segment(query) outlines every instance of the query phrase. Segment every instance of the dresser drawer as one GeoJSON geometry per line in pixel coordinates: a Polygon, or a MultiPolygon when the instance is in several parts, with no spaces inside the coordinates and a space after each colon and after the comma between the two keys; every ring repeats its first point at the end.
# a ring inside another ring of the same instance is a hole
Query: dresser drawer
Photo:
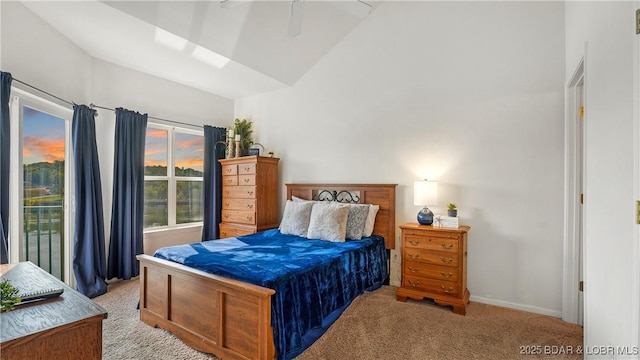
{"type": "Polygon", "coordinates": [[[443,280],[457,282],[459,278],[459,272],[458,268],[441,266],[429,265],[422,263],[410,261],[405,261],[403,264],[403,274],[411,276],[416,276],[439,280],[443,280]]]}
{"type": "Polygon", "coordinates": [[[255,207],[256,201],[255,199],[251,199],[229,198],[223,198],[222,209],[225,210],[238,210],[251,211],[255,211],[255,207]]]}
{"type": "Polygon", "coordinates": [[[256,176],[253,174],[249,175],[239,175],[238,178],[238,185],[247,186],[256,185],[256,176]]]}
{"type": "Polygon", "coordinates": [[[457,254],[413,248],[404,248],[404,261],[412,261],[432,264],[437,265],[456,267],[458,266],[458,254],[457,254]]]}
{"type": "Polygon", "coordinates": [[[236,175],[230,175],[228,176],[223,176],[223,186],[233,186],[238,185],[238,176],[236,175]]]}
{"type": "Polygon", "coordinates": [[[224,187],[223,192],[223,197],[235,198],[256,199],[256,186],[227,186],[229,187],[224,187]]]}
{"type": "Polygon", "coordinates": [[[434,280],[421,277],[413,276],[404,276],[402,286],[409,289],[413,289],[430,293],[452,296],[458,296],[460,292],[460,288],[458,284],[453,282],[434,280]]]}
{"type": "Polygon", "coordinates": [[[230,164],[226,165],[223,165],[222,168],[222,174],[223,176],[228,175],[237,175],[238,173],[238,166],[235,164],[230,164]]]}
{"type": "Polygon", "coordinates": [[[244,164],[238,164],[238,174],[241,175],[256,174],[256,163],[248,163],[244,164]]]}
{"type": "Polygon", "coordinates": [[[253,230],[232,225],[234,224],[229,224],[221,223],[220,226],[220,238],[236,237],[239,236],[255,233],[255,231],[253,230]]]}
{"type": "Polygon", "coordinates": [[[415,248],[431,250],[435,250],[453,252],[455,253],[458,252],[459,244],[459,240],[457,239],[441,237],[426,236],[410,235],[404,235],[404,243],[407,248],[415,248]]]}
{"type": "Polygon", "coordinates": [[[405,235],[412,235],[424,237],[440,238],[455,239],[460,239],[460,234],[455,232],[442,231],[434,230],[416,230],[413,229],[409,230],[404,230],[403,233],[405,235]]]}
{"type": "Polygon", "coordinates": [[[245,224],[255,224],[255,212],[251,211],[224,210],[222,210],[222,221],[227,222],[231,222],[245,224]]]}

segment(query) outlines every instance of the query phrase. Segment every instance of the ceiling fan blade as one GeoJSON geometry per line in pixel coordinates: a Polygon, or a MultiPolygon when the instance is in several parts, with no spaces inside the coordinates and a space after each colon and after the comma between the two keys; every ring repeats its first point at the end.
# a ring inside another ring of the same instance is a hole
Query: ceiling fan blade
{"type": "Polygon", "coordinates": [[[288,35],[292,37],[296,37],[301,33],[303,14],[304,4],[304,0],[292,0],[290,8],[289,20],[288,35]]]}

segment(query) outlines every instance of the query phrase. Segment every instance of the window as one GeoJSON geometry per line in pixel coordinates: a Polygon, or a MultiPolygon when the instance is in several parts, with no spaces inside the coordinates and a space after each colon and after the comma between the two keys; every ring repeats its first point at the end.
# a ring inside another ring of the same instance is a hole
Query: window
{"type": "Polygon", "coordinates": [[[71,150],[70,141],[70,132],[71,110],[12,87],[11,115],[12,129],[12,149],[17,155],[17,161],[11,161],[11,187],[20,190],[11,194],[11,213],[17,216],[10,216],[10,262],[31,261],[61,280],[69,279],[70,269],[70,239],[72,234],[71,227],[69,203],[72,179],[69,159],[71,150]]]}
{"type": "Polygon", "coordinates": [[[204,137],[202,132],[193,131],[153,124],[147,126],[145,150],[144,226],[147,229],[199,223],[203,221],[203,191],[202,187],[204,159],[204,137]]]}

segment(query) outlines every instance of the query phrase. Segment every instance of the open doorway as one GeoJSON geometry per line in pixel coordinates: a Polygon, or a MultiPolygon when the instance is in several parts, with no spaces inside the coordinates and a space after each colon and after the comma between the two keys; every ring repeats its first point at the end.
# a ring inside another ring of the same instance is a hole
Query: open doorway
{"type": "Polygon", "coordinates": [[[585,58],[582,58],[566,88],[565,141],[565,228],[564,251],[563,288],[563,302],[562,319],[568,322],[583,325],[584,309],[583,285],[584,281],[583,265],[584,253],[584,237],[583,226],[584,210],[583,206],[585,195],[583,191],[584,187],[585,141],[585,125],[587,116],[586,99],[585,58]]]}

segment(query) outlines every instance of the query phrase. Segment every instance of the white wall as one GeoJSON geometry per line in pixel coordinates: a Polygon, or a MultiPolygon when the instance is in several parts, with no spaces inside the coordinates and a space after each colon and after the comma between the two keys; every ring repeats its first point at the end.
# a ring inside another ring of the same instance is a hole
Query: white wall
{"type": "MultiPolygon", "coordinates": [[[[438,213],[443,213],[446,202],[457,202],[462,223],[471,226],[468,250],[468,285],[473,300],[499,304],[559,316],[561,308],[563,212],[563,126],[564,18],[563,3],[493,2],[468,3],[454,2],[385,2],[291,88],[243,99],[236,102],[236,117],[249,117],[255,122],[257,140],[281,158],[281,183],[298,182],[397,183],[397,224],[414,220],[419,208],[412,203],[413,181],[427,177],[440,182],[438,213]]],[[[396,238],[396,250],[392,254],[392,284],[399,284],[399,242],[396,238]]]]}
{"type": "Polygon", "coordinates": [[[2,71],[10,72],[14,78],[38,87],[64,99],[78,103],[84,103],[90,99],[91,91],[91,83],[92,61],[91,57],[69,40],[64,37],[20,3],[15,1],[1,1],[0,5],[2,9],[0,25],[1,29],[1,46],[2,50],[0,62],[2,71]]]}
{"type": "MultiPolygon", "coordinates": [[[[92,58],[20,3],[16,2],[0,2],[2,9],[2,59],[2,71],[10,72],[16,78],[38,87],[66,100],[88,105],[92,103],[110,108],[123,107],[165,119],[200,125],[230,126],[233,121],[233,100],[228,99],[92,58]]],[[[100,110],[96,121],[96,128],[103,194],[105,226],[105,234],[108,248],[110,229],[115,122],[114,111],[100,110]]],[[[145,238],[145,245],[151,249],[157,248],[157,243],[167,244],[200,241],[200,227],[193,229],[183,229],[161,233],[156,231],[151,237],[151,243],[145,238]]]]}
{"type": "Polygon", "coordinates": [[[585,189],[585,232],[584,236],[585,286],[585,346],[638,346],[638,307],[637,248],[637,227],[634,220],[634,134],[634,100],[634,66],[633,61],[638,41],[633,31],[634,16],[637,3],[629,2],[566,2],[566,80],[568,81],[584,54],[585,44],[588,42],[585,61],[585,134],[586,148],[585,189]]]}

